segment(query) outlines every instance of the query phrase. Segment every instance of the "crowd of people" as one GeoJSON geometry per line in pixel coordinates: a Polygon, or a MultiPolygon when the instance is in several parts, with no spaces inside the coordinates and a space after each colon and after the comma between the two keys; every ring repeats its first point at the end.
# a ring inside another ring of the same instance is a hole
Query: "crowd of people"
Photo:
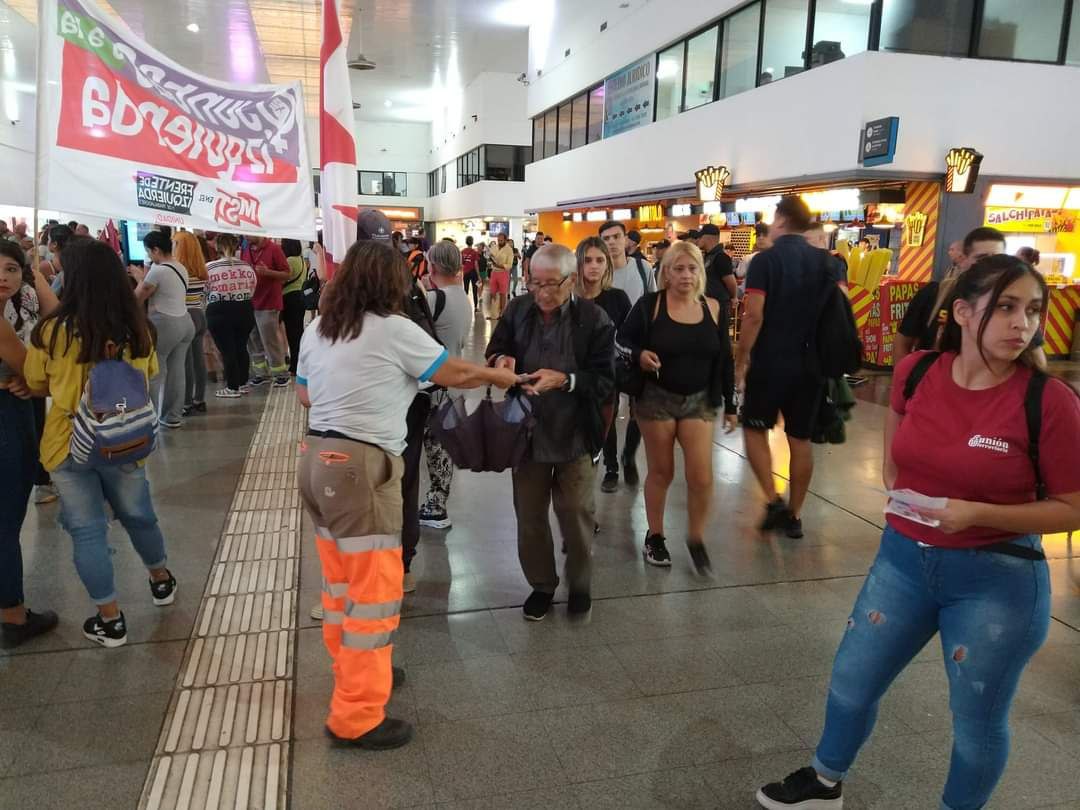
{"type": "MultiPolygon", "coordinates": [[[[655,266],[641,255],[640,236],[612,220],[571,250],[538,237],[522,256],[503,234],[489,246],[403,238],[374,210],[360,215],[357,240],[329,279],[318,247],[308,258],[299,242],[151,231],[145,239],[149,268],[125,268],[111,246],[57,225],[47,236],[48,255],[27,255],[19,240],[0,238],[0,416],[5,434],[0,457],[16,480],[5,489],[0,557],[3,646],[16,646],[57,626],[57,614],[25,605],[19,535],[34,486],[55,486],[78,574],[96,611],[83,625],[85,637],[108,648],[124,644],[127,632],[107,545],[108,504],[145,565],[153,604],[167,606],[177,595],[143,460],[90,435],[97,452],[86,458],[83,413],[95,403],[87,381],[122,366],[137,410],[140,389],[163,427],[174,429],[205,407],[206,370],[196,341],[208,330],[222,357],[225,398],[240,397],[256,384],[291,385],[309,416],[297,474],[302,502],[315,528],[323,585],[318,617],[336,677],[326,730],[337,743],[375,750],[404,746],[413,736],[409,722],[386,716],[385,705],[406,674],[392,665],[393,642],[423,527],[447,530],[454,466],[428,418],[445,390],[496,386],[528,401],[533,423],[524,460],[511,470],[518,556],[530,592],[521,605],[525,621],[543,621],[565,580],[568,617],[579,622],[590,617],[596,494],[639,485],[638,448],[644,441],[645,564],[671,567],[665,524],[678,444],[686,484],[685,557],[701,577],[711,572],[707,525],[713,492],[713,431],[742,428],[749,465],[765,499],[760,531],[800,539],[813,469],[812,436],[828,383],[820,371],[821,302],[847,281],[803,200],[782,197],[771,226],[758,225],[756,253],[737,263],[710,224],[654,251],[655,266]],[[791,459],[787,499],[777,492],[768,436],[782,419],[791,459]],[[462,356],[483,296],[494,324],[480,363],[462,356]],[[305,327],[313,265],[321,282],[316,316],[305,327]],[[552,514],[566,559],[560,577],[552,514]],[[741,305],[740,337],[733,347],[731,321],[741,305]],[[514,272],[523,273],[525,294],[514,295],[514,272]],[[421,466],[426,462],[429,486],[421,498],[421,466]]],[[[897,340],[897,362],[885,424],[883,482],[894,500],[908,490],[943,499],[940,507],[889,508],[878,554],[852,611],[833,668],[822,735],[811,763],[756,793],[763,808],[842,807],[842,782],[873,729],[878,703],[894,679],[935,634],[941,635],[953,711],[954,750],[941,807],[958,810],[985,805],[1008,757],[1008,711],[1023,670],[1049,631],[1049,580],[1040,535],[1080,528],[1080,396],[1046,372],[1039,325],[1048,305],[1047,287],[1031,256],[1007,257],[1001,233],[979,227],[949,251],[954,265],[912,303],[897,340]]]]}

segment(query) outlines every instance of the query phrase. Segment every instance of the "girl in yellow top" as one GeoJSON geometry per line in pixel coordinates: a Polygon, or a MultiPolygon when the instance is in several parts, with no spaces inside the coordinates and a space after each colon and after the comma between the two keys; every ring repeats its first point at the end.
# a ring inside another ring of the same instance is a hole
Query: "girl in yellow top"
{"type": "Polygon", "coordinates": [[[172,605],[177,585],[166,566],[165,544],[154,509],[144,468],[139,464],[108,467],[77,463],[69,454],[72,415],[76,412],[93,364],[107,358],[111,343],[121,349],[123,359],[150,379],[158,370],[152,331],[141,306],[136,300],[120,259],[106,243],[77,239],[62,252],[65,283],[58,308],[41,320],[35,328],[23,367],[26,384],[36,395],[52,397],[41,444],[41,462],[49,470],[61,497],[61,522],[73,540],[75,567],[98,611],[83,624],[85,637],[108,648],[126,644],[126,622],[118,604],[107,537],[108,520],[105,505],[108,501],[150,574],[150,591],[155,605],[172,605]]]}

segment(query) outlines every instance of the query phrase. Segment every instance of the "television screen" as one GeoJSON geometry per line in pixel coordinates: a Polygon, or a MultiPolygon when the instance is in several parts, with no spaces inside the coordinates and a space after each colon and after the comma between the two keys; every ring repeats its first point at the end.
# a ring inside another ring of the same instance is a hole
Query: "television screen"
{"type": "Polygon", "coordinates": [[[488,233],[490,237],[497,237],[500,233],[509,237],[509,221],[493,221],[488,223],[488,233]]]}
{"type": "Polygon", "coordinates": [[[739,213],[735,212],[727,212],[725,216],[728,227],[734,227],[739,225],[741,220],[739,213]]]}
{"type": "Polygon", "coordinates": [[[147,258],[143,242],[144,236],[154,229],[153,225],[131,221],[124,221],[122,231],[124,238],[124,247],[127,257],[127,261],[132,263],[139,262],[145,262],[147,258]]]}
{"type": "Polygon", "coordinates": [[[755,224],[756,220],[756,212],[750,211],[742,212],[739,215],[741,219],[741,223],[745,225],[751,225],[755,224]]]}

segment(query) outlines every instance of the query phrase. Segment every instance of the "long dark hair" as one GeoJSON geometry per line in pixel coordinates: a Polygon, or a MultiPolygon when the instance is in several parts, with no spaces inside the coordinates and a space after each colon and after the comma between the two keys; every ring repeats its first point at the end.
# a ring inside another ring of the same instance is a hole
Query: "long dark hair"
{"type": "MultiPolygon", "coordinates": [[[[19,245],[9,240],[0,239],[0,255],[17,262],[22,269],[22,285],[29,285],[33,288],[34,280],[32,272],[26,263],[25,253],[19,245]]],[[[20,330],[24,324],[22,309],[22,286],[15,292],[10,300],[14,308],[16,320],[13,326],[16,331],[20,330]]]]}
{"type": "MultiPolygon", "coordinates": [[[[980,355],[989,366],[982,344],[984,334],[995,311],[999,300],[1004,291],[1017,281],[1029,275],[1036,280],[1042,295],[1041,312],[1045,315],[1048,305],[1048,287],[1042,275],[1027,263],[1018,258],[1004,254],[984,257],[956,278],[952,293],[946,307],[948,319],[943,332],[940,347],[941,351],[960,353],[962,344],[962,328],[955,318],[954,307],[956,301],[963,300],[973,307],[983,297],[989,293],[990,297],[978,327],[977,340],[980,355]]],[[[1035,347],[1029,345],[1016,361],[1031,368],[1039,368],[1035,355],[1035,347]]]]}
{"type": "Polygon", "coordinates": [[[320,303],[319,334],[333,342],[354,340],[361,334],[364,317],[368,313],[383,316],[402,313],[408,290],[409,274],[402,255],[388,245],[367,240],[353,243],[337,272],[327,286],[320,303]]]}
{"type": "Polygon", "coordinates": [[[32,346],[46,348],[43,333],[46,324],[53,324],[47,352],[54,357],[61,325],[65,329],[67,342],[65,353],[76,335],[79,339],[81,348],[76,362],[86,364],[108,359],[108,346],[110,342],[123,349],[126,358],[148,357],[153,350],[153,337],[145,312],[136,299],[126,272],[117,254],[105,243],[85,237],[75,237],[64,249],[61,256],[65,279],[58,307],[38,323],[31,336],[32,346]]]}

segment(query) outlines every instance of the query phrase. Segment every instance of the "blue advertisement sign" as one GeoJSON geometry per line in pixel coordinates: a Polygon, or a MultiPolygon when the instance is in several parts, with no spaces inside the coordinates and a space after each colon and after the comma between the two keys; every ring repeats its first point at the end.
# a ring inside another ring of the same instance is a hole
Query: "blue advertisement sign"
{"type": "Polygon", "coordinates": [[[612,74],[604,82],[604,111],[603,138],[607,138],[630,130],[652,121],[653,107],[655,53],[650,55],[612,74]]]}

